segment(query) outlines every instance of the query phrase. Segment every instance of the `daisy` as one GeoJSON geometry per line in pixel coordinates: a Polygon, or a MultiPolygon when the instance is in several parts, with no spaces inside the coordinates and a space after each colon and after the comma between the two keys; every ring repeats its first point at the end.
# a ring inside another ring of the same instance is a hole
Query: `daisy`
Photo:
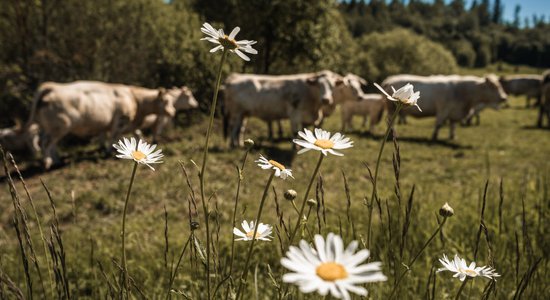
{"type": "Polygon", "coordinates": [[[240,30],[239,26],[234,28],[229,35],[225,35],[223,29],[216,30],[208,23],[204,23],[200,30],[208,36],[201,39],[202,40],[206,40],[218,45],[210,50],[211,53],[215,52],[221,49],[226,49],[231,52],[235,53],[245,61],[250,61],[249,57],[242,52],[243,51],[252,54],[258,54],[257,50],[253,49],[252,46],[258,42],[251,40],[243,40],[239,41],[235,40],[235,37],[240,30]]]}
{"type": "MultiPolygon", "coordinates": [[[[251,221],[250,224],[244,219],[241,225],[244,230],[244,232],[240,230],[236,227],[233,230],[234,235],[241,237],[234,240],[236,241],[249,241],[253,239],[255,227],[254,221],[251,221]]],[[[267,224],[259,223],[259,225],[256,234],[256,240],[271,241],[272,226],[267,224]]]]}
{"type": "Polygon", "coordinates": [[[288,177],[294,178],[292,175],[292,170],[290,169],[285,168],[285,166],[276,161],[272,160],[267,160],[264,156],[260,155],[260,158],[254,162],[257,162],[259,167],[263,169],[271,169],[275,170],[275,176],[280,178],[284,180],[288,177]]]}
{"type": "Polygon", "coordinates": [[[156,144],[151,145],[141,140],[141,138],[138,142],[136,147],[136,140],[133,136],[129,141],[127,138],[118,141],[118,144],[112,144],[119,154],[115,156],[122,159],[129,159],[133,160],[138,163],[145,164],[154,171],[155,170],[150,164],[162,163],[161,159],[163,158],[162,150],[160,149],[154,151],[157,146],[156,144]]]}
{"type": "Polygon", "coordinates": [[[414,88],[412,84],[408,83],[404,86],[397,90],[392,86],[393,93],[391,97],[381,86],[376,83],[373,84],[390,100],[393,101],[397,101],[409,106],[415,106],[421,111],[422,111],[418,105],[417,102],[420,96],[420,91],[414,92],[414,88]]]}
{"type": "Polygon", "coordinates": [[[341,237],[330,232],[325,240],[321,235],[315,235],[315,250],[304,240],[300,241],[299,247],[291,246],[285,257],[281,259],[281,264],[294,273],[288,273],[283,276],[284,282],[297,284],[302,294],[317,291],[320,295],[325,296],[330,292],[333,297],[346,299],[350,299],[350,292],[363,296],[367,296],[367,290],[358,284],[388,280],[381,272],[381,262],[376,262],[365,264],[360,264],[369,257],[369,250],[363,249],[354,254],[359,242],[353,240],[345,250],[341,237]]]}
{"type": "Polygon", "coordinates": [[[330,132],[317,128],[315,128],[315,135],[305,127],[303,132],[298,132],[299,136],[304,139],[294,139],[293,142],[303,147],[297,154],[301,154],[310,150],[317,150],[322,152],[325,156],[329,153],[339,156],[343,156],[343,154],[333,150],[336,149],[345,149],[353,147],[353,141],[351,141],[343,135],[337,132],[331,137],[330,132]]]}
{"type": "Polygon", "coordinates": [[[437,272],[446,271],[456,272],[453,277],[459,277],[460,281],[464,281],[467,276],[472,278],[480,276],[485,277],[490,279],[494,279],[494,277],[501,277],[493,268],[485,266],[481,267],[476,267],[476,263],[472,262],[469,266],[464,259],[459,258],[458,255],[455,255],[454,260],[449,260],[445,254],[442,259],[438,259],[444,267],[437,270],[437,272]]]}

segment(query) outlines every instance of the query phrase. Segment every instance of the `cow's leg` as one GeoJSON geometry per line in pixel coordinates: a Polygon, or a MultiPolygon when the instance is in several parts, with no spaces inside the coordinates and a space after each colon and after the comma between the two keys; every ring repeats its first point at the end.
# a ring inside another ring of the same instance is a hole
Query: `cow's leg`
{"type": "Polygon", "coordinates": [[[43,159],[44,167],[47,171],[49,169],[54,165],[59,164],[60,160],[57,150],[56,146],[59,141],[66,135],[66,132],[56,132],[55,136],[49,136],[43,150],[43,155],[44,155],[43,159]]]}
{"type": "Polygon", "coordinates": [[[239,134],[239,147],[244,147],[244,134],[246,129],[246,125],[248,120],[247,118],[243,118],[241,124],[239,134]]]}
{"type": "Polygon", "coordinates": [[[157,143],[160,136],[164,128],[169,122],[170,120],[168,116],[160,115],[158,115],[155,123],[153,129],[152,136],[152,141],[153,143],[157,143]]]}
{"type": "Polygon", "coordinates": [[[273,125],[272,121],[266,121],[266,123],[268,127],[268,139],[269,141],[273,141],[274,140],[273,133],[273,125]]]}
{"type": "Polygon", "coordinates": [[[278,138],[281,139],[284,137],[283,134],[282,124],[282,120],[278,120],[277,122],[278,130],[278,138]]]}
{"type": "Polygon", "coordinates": [[[242,123],[242,115],[237,115],[239,116],[233,116],[230,121],[229,125],[230,131],[230,147],[233,148],[237,146],[241,129],[242,123]]]}
{"type": "Polygon", "coordinates": [[[439,113],[436,117],[436,121],[434,130],[432,136],[432,141],[436,141],[438,136],[438,133],[440,129],[444,124],[447,118],[446,119],[446,115],[440,114],[439,113]]]}
{"type": "MultiPolygon", "coordinates": [[[[377,117],[375,112],[371,112],[370,114],[369,112],[369,117],[370,121],[369,123],[369,127],[368,129],[371,134],[375,132],[374,131],[377,121],[377,117]]],[[[365,119],[364,122],[365,124],[366,120],[367,115],[365,115],[365,119]]]]}
{"type": "MultiPolygon", "coordinates": [[[[364,114],[363,117],[363,119],[361,127],[364,128],[366,126],[368,118],[369,117],[368,114],[364,114]]],[[[370,118],[372,122],[372,117],[370,117],[370,118]]]]}
{"type": "Polygon", "coordinates": [[[545,108],[543,107],[546,105],[542,104],[539,107],[539,112],[537,122],[537,126],[538,128],[542,128],[543,118],[545,111],[544,113],[545,108]]]}
{"type": "Polygon", "coordinates": [[[454,120],[450,120],[449,138],[450,140],[454,140],[455,138],[455,134],[456,122],[454,120]]]}
{"type": "Polygon", "coordinates": [[[526,95],[526,106],[524,107],[529,108],[530,106],[530,98],[532,98],[528,95],[527,97],[526,95]]]}

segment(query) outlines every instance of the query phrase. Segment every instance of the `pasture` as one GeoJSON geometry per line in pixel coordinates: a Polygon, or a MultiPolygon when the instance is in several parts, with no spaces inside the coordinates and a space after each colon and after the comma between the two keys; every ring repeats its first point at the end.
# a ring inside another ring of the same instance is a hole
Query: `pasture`
{"type": "MultiPolygon", "coordinates": [[[[378,188],[380,203],[368,203],[372,189],[367,166],[374,167],[385,124],[381,123],[374,134],[367,133],[355,118],[355,130],[347,134],[354,142],[354,147],[343,151],[344,157],[329,156],[324,159],[317,183],[309,197],[318,200],[319,207],[312,206],[304,236],[307,240],[315,232],[341,234],[346,245],[352,240],[360,240],[363,249],[366,242],[369,205],[373,205],[373,235],[370,250],[373,261],[381,261],[387,281],[364,285],[369,291],[368,299],[389,299],[396,280],[438,226],[438,209],[447,202],[455,209],[442,230],[420,255],[393,296],[399,299],[434,299],[453,298],[462,284],[448,272],[434,273],[441,265],[437,258],[457,254],[480,265],[492,265],[500,275],[493,287],[490,280],[477,278],[466,283],[462,298],[519,299],[549,299],[550,293],[548,282],[548,212],[550,197],[549,131],[535,128],[537,110],[524,108],[524,98],[510,97],[510,107],[499,111],[485,110],[481,113],[481,126],[457,127],[457,140],[448,141],[448,126],[440,131],[441,142],[431,143],[434,118],[420,119],[408,118],[409,124],[396,126],[400,158],[399,183],[400,201],[396,195],[396,177],[391,160],[396,148],[389,140],[381,160],[378,188]]],[[[64,166],[46,173],[23,171],[33,166],[17,157],[46,235],[50,235],[49,226],[54,220],[51,206],[41,180],[51,191],[62,236],[69,290],[73,298],[106,299],[117,286],[120,251],[120,218],[133,164],[114,158],[114,153],[105,158],[95,152],[96,144],[63,149],[68,156],[64,166]]],[[[199,191],[198,168],[193,162],[200,164],[204,137],[208,120],[200,116],[185,128],[173,128],[159,146],[165,155],[164,163],[156,166],[155,173],[142,165],[138,168],[127,215],[127,252],[129,273],[137,286],[133,294],[138,298],[160,299],[165,297],[170,273],[191,233],[190,221],[200,222],[194,234],[203,246],[205,241],[204,217],[198,202],[196,211],[190,203],[191,194],[199,191]],[[181,164],[188,174],[190,187],[186,181],[181,164]]],[[[300,294],[294,286],[280,282],[285,271],[279,261],[283,255],[278,235],[284,236],[279,210],[287,227],[294,224],[298,214],[282,194],[288,189],[297,190],[296,206],[300,206],[304,192],[319,155],[314,150],[298,156],[289,139],[267,141],[265,124],[253,118],[248,125],[245,137],[256,141],[245,163],[236,220],[254,220],[269,173],[253,163],[260,154],[280,162],[292,169],[295,179],[273,181],[261,221],[278,227],[271,242],[258,242],[252,258],[244,299],[272,299],[285,296],[289,299],[318,299],[318,294],[300,294]]],[[[221,120],[215,120],[206,179],[211,211],[210,223],[213,239],[212,283],[221,287],[214,298],[224,298],[229,281],[222,282],[226,273],[232,238],[232,216],[238,179],[236,166],[240,165],[245,149],[229,149],[221,136],[221,120]]],[[[0,295],[8,295],[7,274],[18,288],[25,291],[25,276],[13,223],[13,206],[6,178],[2,177],[0,200],[0,295]]],[[[173,298],[205,299],[203,268],[200,246],[191,244],[185,253],[173,285],[173,298]]],[[[17,191],[28,215],[31,237],[40,262],[46,296],[50,293],[44,254],[35,218],[21,183],[16,180],[17,191]]],[[[248,247],[246,242],[235,242],[235,270],[241,273],[248,247]]],[[[333,132],[340,130],[340,116],[337,110],[323,125],[323,129],[333,132]]],[[[36,270],[29,266],[36,295],[43,294],[36,270]]]]}

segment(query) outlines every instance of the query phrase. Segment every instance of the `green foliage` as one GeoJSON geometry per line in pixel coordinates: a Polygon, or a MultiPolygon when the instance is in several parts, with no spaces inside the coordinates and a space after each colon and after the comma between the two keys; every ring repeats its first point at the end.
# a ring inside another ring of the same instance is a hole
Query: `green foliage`
{"type": "Polygon", "coordinates": [[[397,29],[383,33],[373,33],[362,37],[359,41],[359,46],[361,51],[357,57],[357,64],[362,68],[359,72],[364,78],[379,81],[388,76],[401,73],[407,73],[424,75],[435,74],[447,74],[457,72],[457,66],[452,54],[441,45],[408,30],[401,29],[397,29]]]}

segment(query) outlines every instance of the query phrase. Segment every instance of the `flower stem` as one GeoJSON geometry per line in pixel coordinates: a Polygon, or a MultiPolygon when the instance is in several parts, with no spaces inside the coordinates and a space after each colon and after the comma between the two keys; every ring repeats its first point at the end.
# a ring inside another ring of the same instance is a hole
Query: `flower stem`
{"type": "Polygon", "coordinates": [[[221,79],[222,68],[227,55],[227,50],[224,48],[218,70],[216,84],[212,102],[210,110],[209,123],[206,135],[205,144],[201,169],[199,176],[200,182],[201,201],[205,220],[206,238],[206,279],[207,299],[210,300],[210,242],[209,219],[209,211],[204,190],[204,182],[210,136],[214,118],[217,102],[218,95],[221,79]]]}
{"type": "Polygon", "coordinates": [[[189,244],[192,237],[192,233],[187,240],[183,248],[182,247],[182,252],[181,252],[177,263],[174,269],[173,274],[171,274],[170,281],[169,280],[168,290],[166,295],[166,299],[170,299],[170,293],[173,282],[176,276],[183,257],[187,247],[189,244]]]}
{"type": "Polygon", "coordinates": [[[122,257],[123,279],[123,283],[124,291],[126,295],[126,298],[129,298],[129,278],[128,274],[126,258],[125,239],[125,231],[126,219],[127,209],[131,191],[135,177],[137,169],[138,163],[135,161],[134,165],[128,190],[127,193],[124,206],[122,220],[122,228],[121,232],[122,242],[122,257]]]}
{"type": "MultiPolygon", "coordinates": [[[[241,165],[241,167],[237,169],[238,173],[238,178],[237,189],[235,197],[235,201],[232,219],[232,227],[235,228],[236,226],[236,214],[237,212],[240,193],[240,189],[243,178],[243,173],[246,160],[248,156],[249,150],[250,152],[250,147],[248,147],[244,155],[241,165]]],[[[233,269],[234,255],[234,249],[235,239],[232,239],[231,246],[229,270],[228,277],[232,276],[233,269]]],[[[225,299],[228,299],[229,293],[229,287],[226,292],[225,299]]]]}
{"type": "Polygon", "coordinates": [[[265,187],[260,204],[254,225],[254,230],[250,244],[244,268],[240,280],[235,300],[238,300],[242,292],[243,284],[246,280],[248,272],[248,268],[255,241],[256,241],[257,230],[258,230],[260,219],[265,201],[267,197],[268,191],[275,174],[275,171],[273,171],[270,176],[265,187]]]}
{"type": "Polygon", "coordinates": [[[321,152],[319,158],[319,159],[312,175],[305,194],[304,195],[303,201],[300,209],[296,224],[293,229],[291,233],[288,246],[292,245],[293,241],[302,221],[302,218],[304,210],[310,190],[315,179],[317,175],[324,157],[324,156],[321,152]]]}
{"type": "Polygon", "coordinates": [[[402,107],[402,103],[398,101],[397,106],[395,111],[391,117],[386,130],[383,140],[382,140],[377,159],[373,181],[373,187],[372,194],[370,200],[371,202],[369,208],[369,212],[368,225],[367,229],[368,235],[366,247],[367,249],[371,249],[370,248],[372,237],[372,215],[374,204],[375,199],[377,196],[377,183],[379,167],[383,150],[390,132],[393,127],[394,122],[402,107]]]}
{"type": "Polygon", "coordinates": [[[427,241],[419,251],[407,265],[405,270],[401,274],[396,283],[388,299],[392,299],[393,296],[397,290],[398,287],[405,275],[411,270],[412,266],[418,258],[423,252],[440,231],[445,223],[447,219],[447,217],[445,217],[438,227],[427,241]]]}
{"type": "Polygon", "coordinates": [[[464,281],[462,283],[455,297],[455,300],[458,300],[459,299],[462,292],[464,288],[469,280],[469,279],[467,276],[464,281]]]}

